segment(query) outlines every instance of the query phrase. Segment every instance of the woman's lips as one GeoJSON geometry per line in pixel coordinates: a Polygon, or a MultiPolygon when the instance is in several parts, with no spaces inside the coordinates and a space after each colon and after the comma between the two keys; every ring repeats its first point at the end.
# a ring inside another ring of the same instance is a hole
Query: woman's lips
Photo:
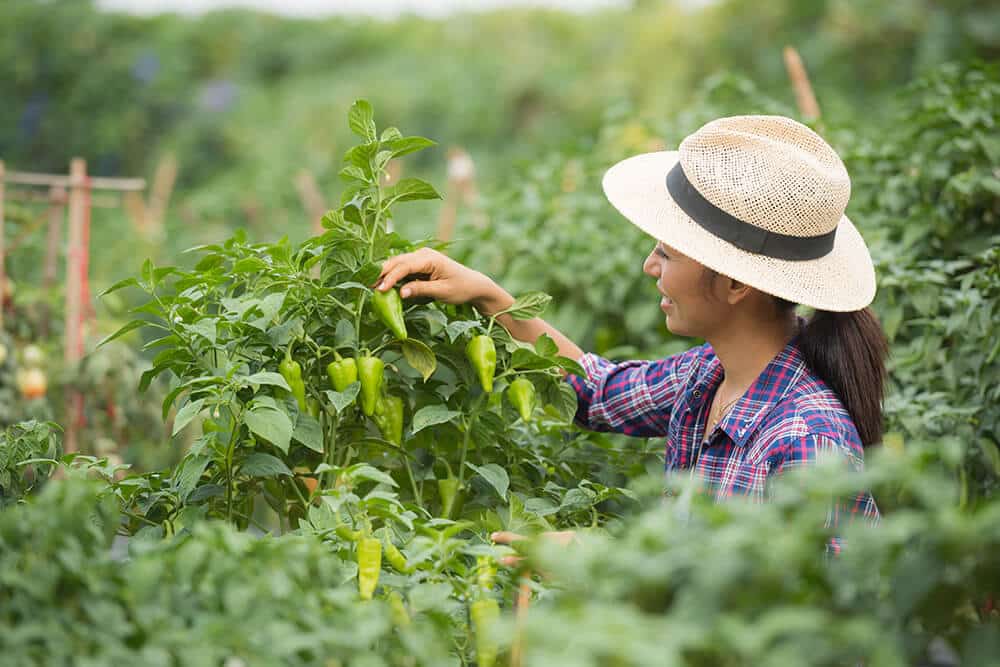
{"type": "Polygon", "coordinates": [[[665,296],[661,298],[660,306],[661,310],[666,310],[672,306],[673,304],[672,300],[665,296]]]}

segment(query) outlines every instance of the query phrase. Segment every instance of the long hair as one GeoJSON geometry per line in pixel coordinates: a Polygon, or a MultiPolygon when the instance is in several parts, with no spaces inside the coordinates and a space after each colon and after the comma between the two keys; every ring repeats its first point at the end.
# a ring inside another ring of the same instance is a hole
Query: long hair
{"type": "MultiPolygon", "coordinates": [[[[851,312],[833,312],[816,310],[801,329],[796,343],[807,365],[840,399],[855,425],[864,448],[881,442],[884,427],[882,407],[887,374],[886,361],[889,350],[888,340],[876,315],[870,308],[851,312]]],[[[796,308],[796,304],[773,296],[779,315],[785,316],[796,308]]],[[[718,273],[706,267],[704,278],[708,286],[718,273]]]]}
{"type": "Polygon", "coordinates": [[[883,416],[882,409],[887,371],[885,364],[889,348],[885,334],[874,312],[869,307],[862,310],[847,312],[833,312],[816,310],[805,324],[798,337],[797,345],[806,363],[838,396],[853,420],[864,448],[880,442],[883,434],[883,416]]]}

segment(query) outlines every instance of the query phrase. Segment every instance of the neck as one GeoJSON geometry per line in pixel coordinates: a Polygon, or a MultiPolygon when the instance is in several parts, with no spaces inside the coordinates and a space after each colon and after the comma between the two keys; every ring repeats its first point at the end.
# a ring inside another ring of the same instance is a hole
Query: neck
{"type": "Polygon", "coordinates": [[[723,384],[727,399],[745,392],[772,360],[780,353],[795,334],[797,329],[797,323],[794,313],[790,313],[789,318],[763,323],[759,320],[749,321],[743,318],[734,318],[706,339],[712,346],[724,370],[723,384]]]}

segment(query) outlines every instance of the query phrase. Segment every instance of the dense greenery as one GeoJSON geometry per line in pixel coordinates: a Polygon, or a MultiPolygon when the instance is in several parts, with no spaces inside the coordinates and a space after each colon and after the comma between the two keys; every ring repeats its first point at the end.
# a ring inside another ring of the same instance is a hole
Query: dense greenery
{"type": "MultiPolygon", "coordinates": [[[[104,291],[99,330],[116,333],[78,368],[52,374],[52,404],[17,400],[11,386],[38,331],[33,310],[16,301],[0,368],[5,424],[36,410],[40,419],[9,426],[0,439],[0,652],[10,664],[300,665],[843,665],[992,664],[1000,651],[1000,439],[1000,231],[1000,72],[994,64],[957,59],[997,56],[996,10],[988,3],[775,2],[728,0],[689,14],[665,2],[574,18],[551,12],[501,12],[449,21],[289,21],[242,12],[144,19],[96,13],[87,2],[42,3],[14,0],[0,9],[0,89],[15,91],[0,111],[0,156],[16,167],[62,169],[70,152],[87,152],[97,173],[137,173],[169,147],[182,155],[180,196],[166,244],[138,244],[123,218],[109,217],[94,232],[105,265],[133,276],[104,291]],[[422,246],[438,247],[495,277],[516,295],[521,317],[541,312],[585,347],[614,357],[658,356],[692,344],[667,335],[642,261],[652,242],[614,213],[599,191],[603,170],[626,155],[671,146],[710,118],[737,113],[795,114],[774,44],[797,43],[814,74],[825,116],[812,124],[845,156],[854,184],[849,214],[862,230],[876,260],[880,287],[875,307],[893,343],[885,441],[868,452],[864,474],[847,473],[834,460],[776,481],[770,504],[712,503],[659,471],[663,443],[581,432],[569,424],[575,404],[559,370],[578,371],[547,338],[523,345],[470,308],[407,302],[402,314],[407,336],[380,311],[370,288],[383,258],[422,246]],[[374,111],[360,96],[371,96],[381,121],[473,149],[489,226],[461,223],[450,246],[429,240],[441,151],[431,141],[375,125],[374,111]],[[824,558],[829,498],[870,489],[884,514],[879,525],[840,525],[844,553],[824,558]],[[92,401],[81,455],[63,455],[50,412],[73,383],[92,401]],[[302,165],[312,168],[335,200],[320,235],[308,239],[289,176],[302,165]],[[491,530],[534,532],[576,528],[580,541],[565,547],[543,538],[519,544],[520,566],[498,564],[516,550],[490,543],[491,530]],[[497,351],[493,390],[487,392],[469,343],[482,335],[497,351]],[[380,389],[334,367],[370,357],[382,362],[380,389]],[[137,472],[101,451],[110,437],[131,444],[137,472]],[[530,381],[536,398],[523,413],[514,406],[513,381],[530,381]],[[403,158],[405,180],[389,184],[378,177],[390,158],[403,158]],[[515,600],[528,592],[531,607],[515,612],[515,600]]],[[[41,240],[10,259],[19,294],[57,302],[34,291],[41,240]]],[[[33,212],[17,204],[12,234],[32,223],[33,212]]],[[[40,341],[53,365],[59,340],[40,341]]]]}

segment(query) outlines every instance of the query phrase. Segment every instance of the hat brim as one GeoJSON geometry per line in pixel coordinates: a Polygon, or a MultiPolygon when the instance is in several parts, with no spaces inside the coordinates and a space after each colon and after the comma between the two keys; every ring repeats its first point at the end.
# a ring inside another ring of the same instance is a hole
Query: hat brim
{"type": "Polygon", "coordinates": [[[781,260],[743,250],[717,237],[697,224],[673,201],[666,187],[666,175],[679,159],[677,150],[634,155],[614,165],[604,175],[602,186],[609,201],[625,218],[647,233],[711,269],[762,291],[792,302],[827,311],[845,312],[863,309],[873,301],[876,289],[874,265],[867,246],[853,223],[845,216],[840,219],[833,250],[819,259],[800,261],[781,260]]]}

